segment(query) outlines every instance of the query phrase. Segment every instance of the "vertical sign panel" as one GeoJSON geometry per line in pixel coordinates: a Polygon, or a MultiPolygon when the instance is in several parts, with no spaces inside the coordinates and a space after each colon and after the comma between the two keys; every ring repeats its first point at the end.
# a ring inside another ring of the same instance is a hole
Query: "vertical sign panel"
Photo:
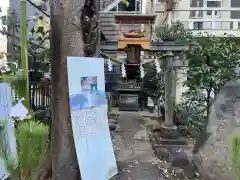
{"type": "MultiPolygon", "coordinates": [[[[5,128],[0,132],[2,137],[4,133],[5,134],[5,138],[0,138],[1,142],[6,143],[6,149],[0,149],[1,150],[7,150],[10,156],[12,156],[12,158],[17,158],[16,142],[15,133],[14,124],[11,117],[10,118],[10,113],[12,106],[12,102],[11,89],[7,83],[0,83],[0,122],[1,120],[3,124],[6,124],[5,128]]],[[[3,159],[0,158],[0,180],[6,173],[7,175],[7,172],[5,168],[3,159]]]]}
{"type": "Polygon", "coordinates": [[[67,62],[68,70],[69,97],[70,101],[71,115],[74,138],[77,154],[78,161],[80,168],[82,180],[107,180],[109,179],[118,173],[117,168],[116,161],[112,145],[108,123],[107,110],[107,101],[105,95],[104,65],[104,60],[100,58],[72,57],[68,57],[67,62]]]}

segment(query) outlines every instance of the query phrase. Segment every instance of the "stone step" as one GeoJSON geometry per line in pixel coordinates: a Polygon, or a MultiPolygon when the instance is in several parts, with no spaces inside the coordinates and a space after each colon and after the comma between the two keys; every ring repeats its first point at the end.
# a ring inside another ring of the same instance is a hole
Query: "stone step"
{"type": "Polygon", "coordinates": [[[191,149],[195,147],[192,145],[169,145],[157,144],[152,145],[156,148],[158,147],[167,148],[178,148],[187,149],[191,149]]]}
{"type": "Polygon", "coordinates": [[[176,138],[164,138],[163,134],[164,132],[163,133],[161,128],[158,130],[156,130],[152,132],[152,135],[151,135],[155,142],[157,144],[168,145],[166,144],[171,145],[186,145],[187,143],[187,139],[185,137],[179,136],[181,135],[174,137],[176,138]]]}
{"type": "Polygon", "coordinates": [[[164,145],[186,145],[187,143],[185,139],[183,138],[171,139],[167,139],[159,137],[154,137],[156,138],[156,142],[159,144],[164,145]]]}
{"type": "Polygon", "coordinates": [[[104,22],[105,23],[101,22],[100,24],[101,30],[104,28],[109,28],[109,30],[114,30],[116,29],[116,25],[112,24],[114,23],[110,23],[104,22]],[[111,28],[112,29],[110,29],[110,28],[111,28]]]}

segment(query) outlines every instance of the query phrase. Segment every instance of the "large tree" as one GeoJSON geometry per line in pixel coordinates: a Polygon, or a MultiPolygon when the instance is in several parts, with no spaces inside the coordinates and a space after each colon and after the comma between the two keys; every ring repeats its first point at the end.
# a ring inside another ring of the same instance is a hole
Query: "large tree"
{"type": "Polygon", "coordinates": [[[98,54],[99,38],[99,17],[97,4],[97,0],[81,0],[77,7],[74,0],[50,0],[51,10],[51,26],[52,48],[52,60],[51,64],[52,78],[52,106],[51,111],[52,115],[51,128],[51,145],[48,153],[42,162],[39,168],[36,172],[33,178],[35,180],[43,180],[47,179],[60,180],[80,180],[80,174],[77,160],[73,137],[71,122],[69,103],[68,81],[67,74],[67,56],[95,56],[98,54]]]}

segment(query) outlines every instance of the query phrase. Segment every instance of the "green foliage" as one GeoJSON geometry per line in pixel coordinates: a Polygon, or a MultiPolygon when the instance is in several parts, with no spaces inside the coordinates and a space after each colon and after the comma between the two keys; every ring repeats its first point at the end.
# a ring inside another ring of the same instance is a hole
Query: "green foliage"
{"type": "Polygon", "coordinates": [[[5,53],[1,53],[0,56],[0,63],[1,61],[0,68],[0,77],[4,75],[10,76],[14,76],[15,75],[17,71],[17,67],[16,63],[11,62],[7,62],[7,59],[5,53]]]}
{"type": "Polygon", "coordinates": [[[145,97],[151,97],[156,104],[158,100],[162,95],[163,98],[164,94],[164,90],[163,77],[162,75],[157,75],[157,74],[156,70],[154,66],[150,66],[152,67],[145,67],[144,69],[146,73],[143,79],[142,84],[140,91],[140,96],[145,97]]]}
{"type": "MultiPolygon", "coordinates": [[[[210,106],[214,97],[219,93],[221,87],[225,85],[228,81],[239,79],[239,75],[240,57],[239,50],[237,47],[235,38],[231,36],[219,37],[211,36],[205,37],[207,38],[198,39],[198,44],[190,48],[187,54],[189,60],[189,64],[188,69],[186,75],[187,79],[183,84],[189,89],[184,95],[185,99],[187,97],[195,101],[200,105],[204,107],[205,105],[205,110],[204,112],[207,120],[210,112],[210,106]],[[200,94],[201,96],[197,95],[200,94]]],[[[203,114],[197,114],[201,117],[203,114]]],[[[208,123],[206,119],[205,124],[208,123]]]]}
{"type": "Polygon", "coordinates": [[[231,151],[231,159],[233,168],[237,176],[238,180],[240,180],[240,139],[239,135],[235,135],[232,140],[231,151]]]}
{"type": "Polygon", "coordinates": [[[180,104],[176,104],[175,111],[176,117],[180,122],[180,127],[179,127],[183,134],[184,133],[192,135],[190,136],[194,136],[196,135],[200,132],[204,131],[206,126],[206,116],[205,118],[206,104],[202,103],[205,96],[202,92],[198,91],[187,91],[187,92],[183,94],[183,99],[180,104]]]}
{"type": "Polygon", "coordinates": [[[229,81],[239,79],[240,75],[239,73],[240,63],[240,51],[237,45],[236,39],[232,36],[226,34],[224,37],[217,37],[204,34],[205,36],[201,35],[197,38],[194,38],[189,30],[185,29],[183,25],[179,22],[176,22],[169,26],[168,25],[156,28],[156,33],[157,39],[160,39],[164,41],[175,40],[173,41],[182,40],[190,40],[197,42],[195,46],[190,46],[190,49],[185,53],[189,61],[188,69],[186,75],[187,79],[184,83],[188,90],[183,95],[183,100],[181,104],[177,105],[176,110],[176,114],[184,115],[185,117],[180,119],[185,119],[182,125],[188,128],[194,128],[198,130],[203,130],[207,122],[210,106],[213,99],[217,94],[222,86],[223,86],[229,81]]]}
{"type": "Polygon", "coordinates": [[[35,171],[35,170],[38,166],[40,162],[40,161],[46,152],[48,148],[48,136],[49,130],[47,126],[41,123],[39,123],[33,120],[29,120],[18,124],[16,131],[16,137],[18,145],[19,164],[19,168],[21,171],[21,177],[25,177],[27,179],[31,177],[31,173],[35,171]]]}
{"type": "MultiPolygon", "coordinates": [[[[0,142],[2,142],[1,147],[3,147],[0,155],[4,159],[6,168],[10,174],[11,179],[17,180],[21,180],[22,179],[26,180],[30,179],[31,175],[35,170],[38,166],[42,157],[43,157],[46,152],[48,148],[48,136],[49,130],[47,126],[41,123],[35,122],[37,121],[30,119],[32,120],[28,120],[21,122],[19,122],[16,129],[16,137],[18,148],[18,168],[16,165],[16,160],[9,156],[7,149],[7,145],[6,141],[1,141],[0,142]]],[[[1,140],[6,138],[1,138],[1,140]]]]}
{"type": "Polygon", "coordinates": [[[229,36],[223,37],[207,36],[209,37],[198,40],[198,45],[194,46],[188,51],[189,65],[187,76],[187,80],[184,84],[192,91],[200,90],[208,92],[215,95],[219,92],[220,87],[226,83],[231,80],[235,80],[239,78],[239,73],[237,70],[240,65],[240,52],[237,46],[235,37],[229,36]]]}
{"type": "Polygon", "coordinates": [[[121,0],[122,3],[128,7],[129,5],[129,1],[127,0],[121,0]]]}
{"type": "Polygon", "coordinates": [[[32,23],[31,31],[30,31],[28,35],[29,41],[34,43],[36,45],[32,45],[34,46],[34,51],[39,53],[44,52],[47,50],[45,49],[50,49],[50,19],[46,17],[42,16],[37,16],[39,17],[33,17],[31,21],[32,23]]]}
{"type": "Polygon", "coordinates": [[[14,27],[16,27],[17,23],[18,24],[17,20],[17,16],[15,10],[13,10],[9,9],[7,13],[7,15],[4,15],[0,16],[0,20],[2,25],[3,25],[3,32],[6,32],[7,31],[6,27],[10,28],[10,29],[14,27]]]}
{"type": "MultiPolygon", "coordinates": [[[[45,69],[45,64],[49,65],[50,55],[50,19],[44,16],[39,16],[37,17],[31,17],[27,22],[26,26],[30,27],[31,30],[28,34],[28,38],[29,54],[36,56],[37,61],[41,64],[39,68],[41,72],[48,72],[49,68],[45,69]],[[43,70],[41,67],[44,66],[43,70]]],[[[19,64],[18,62],[20,59],[20,46],[18,46],[20,39],[21,38],[17,36],[20,32],[19,20],[17,18],[15,11],[11,10],[8,10],[8,14],[6,15],[0,15],[0,20],[3,24],[4,25],[2,30],[0,30],[0,34],[7,35],[11,39],[11,43],[8,44],[8,53],[6,54],[6,58],[8,63],[11,62],[19,64]],[[5,28],[8,27],[8,29],[5,28]]],[[[32,64],[31,60],[29,60],[30,62],[28,63],[32,64]]],[[[17,67],[20,68],[22,67],[17,67]]]]}
{"type": "Polygon", "coordinates": [[[175,21],[177,22],[173,22],[171,25],[167,25],[161,26],[156,27],[155,32],[158,40],[167,41],[184,40],[189,40],[193,38],[192,34],[189,30],[185,29],[183,25],[180,21],[175,21]]]}

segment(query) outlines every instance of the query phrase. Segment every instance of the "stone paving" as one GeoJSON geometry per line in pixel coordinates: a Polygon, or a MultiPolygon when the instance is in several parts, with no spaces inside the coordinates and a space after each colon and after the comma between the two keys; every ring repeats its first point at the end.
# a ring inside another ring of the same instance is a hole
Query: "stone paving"
{"type": "Polygon", "coordinates": [[[160,180],[161,174],[157,166],[157,160],[153,152],[152,147],[149,141],[146,129],[142,126],[138,117],[133,113],[127,112],[125,113],[121,113],[118,121],[119,123],[119,127],[116,131],[112,133],[112,139],[115,152],[117,160],[117,163],[119,167],[119,174],[110,180],[160,180]]]}
{"type": "MultiPolygon", "coordinates": [[[[182,168],[177,168],[173,169],[167,162],[161,161],[156,157],[152,148],[152,145],[148,137],[148,133],[146,129],[146,122],[143,121],[140,114],[128,112],[121,112],[119,117],[117,121],[119,124],[116,131],[111,132],[113,144],[118,165],[119,169],[119,174],[112,178],[111,180],[182,180],[189,179],[182,175],[182,168]]],[[[191,179],[194,180],[201,180],[200,176],[191,179]]]]}

